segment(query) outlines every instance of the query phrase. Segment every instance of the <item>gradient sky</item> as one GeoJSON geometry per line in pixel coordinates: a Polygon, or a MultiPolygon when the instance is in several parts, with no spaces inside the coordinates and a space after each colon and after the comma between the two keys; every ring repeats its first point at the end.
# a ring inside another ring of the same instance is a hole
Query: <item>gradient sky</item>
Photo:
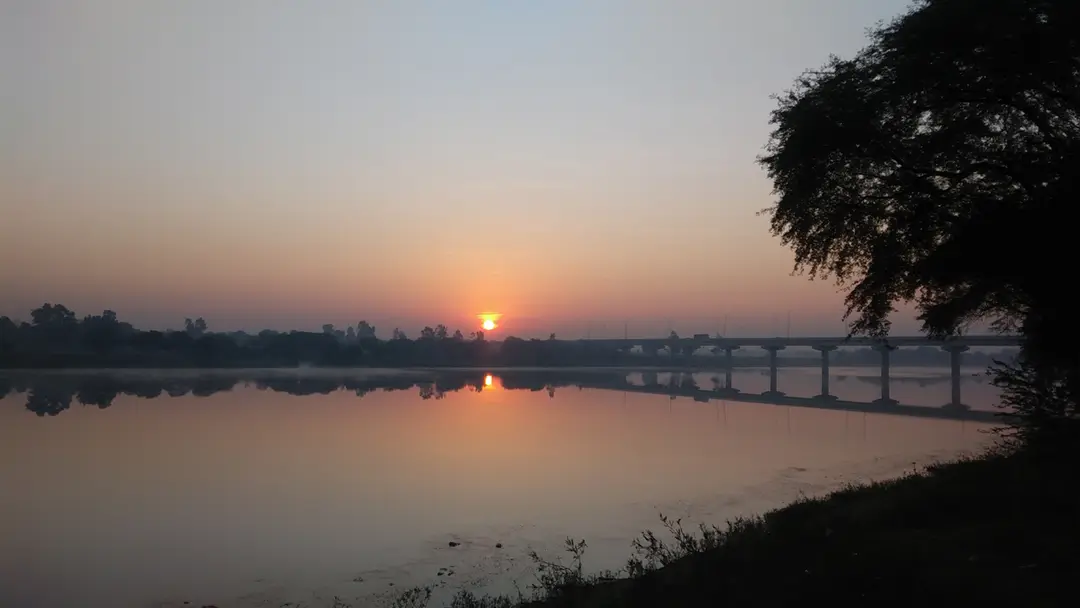
{"type": "MultiPolygon", "coordinates": [[[[866,27],[904,11],[907,0],[462,0],[282,1],[0,0],[0,313],[22,318],[43,301],[62,302],[84,314],[110,308],[141,326],[178,327],[186,316],[205,316],[212,329],[305,328],[370,319],[381,331],[439,323],[470,328],[481,311],[501,311],[505,330],[520,334],[618,334],[654,334],[670,325],[682,333],[715,332],[727,315],[728,333],[782,335],[790,312],[793,334],[841,332],[842,297],[831,283],[790,276],[792,257],[755,213],[771,204],[771,185],[754,161],[767,141],[772,100],[803,70],[823,64],[830,53],[849,55],[864,44],[866,27]]],[[[898,318],[896,332],[916,327],[898,318]]]]}

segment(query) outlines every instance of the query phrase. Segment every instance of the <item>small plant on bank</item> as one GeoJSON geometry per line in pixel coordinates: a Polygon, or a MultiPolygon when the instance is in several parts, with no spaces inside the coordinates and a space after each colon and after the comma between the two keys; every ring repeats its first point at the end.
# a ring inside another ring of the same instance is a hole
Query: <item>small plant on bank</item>
{"type": "Polygon", "coordinates": [[[552,562],[542,558],[533,550],[528,554],[536,566],[538,583],[530,586],[537,599],[550,600],[565,598],[589,586],[619,578],[620,573],[606,570],[596,574],[585,575],[582,560],[587,545],[584,540],[577,541],[568,537],[565,542],[565,551],[571,555],[570,565],[563,564],[559,561],[552,562]]]}
{"type": "Polygon", "coordinates": [[[684,529],[680,519],[672,520],[661,513],[660,518],[663,525],[674,539],[674,544],[669,544],[660,539],[653,531],[647,530],[632,541],[634,553],[627,561],[626,573],[632,578],[638,577],[692,554],[700,553],[718,547],[724,539],[725,531],[716,526],[708,526],[703,523],[699,525],[700,537],[684,529]]]}
{"type": "Polygon", "coordinates": [[[427,586],[421,587],[414,587],[403,592],[393,601],[392,608],[426,608],[431,599],[432,591],[432,587],[427,586]]]}
{"type": "Polygon", "coordinates": [[[462,590],[457,593],[452,600],[449,608],[512,608],[524,603],[523,597],[516,602],[507,596],[488,597],[490,596],[478,597],[473,592],[466,590],[462,590]]]}

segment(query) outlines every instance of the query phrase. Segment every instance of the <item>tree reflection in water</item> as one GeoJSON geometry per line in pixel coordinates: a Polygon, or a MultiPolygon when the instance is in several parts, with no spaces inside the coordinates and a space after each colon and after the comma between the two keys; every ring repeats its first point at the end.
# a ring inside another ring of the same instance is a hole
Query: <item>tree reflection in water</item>
{"type": "MultiPolygon", "coordinates": [[[[270,370],[227,373],[218,372],[186,375],[157,375],[141,373],[20,373],[0,375],[0,398],[15,393],[26,393],[26,409],[40,416],[55,416],[70,408],[73,402],[102,409],[109,408],[120,395],[151,399],[166,395],[173,397],[188,395],[206,397],[242,386],[253,386],[259,390],[268,390],[300,396],[330,394],[340,390],[351,391],[359,398],[374,391],[417,390],[421,399],[441,399],[448,393],[465,390],[479,392],[486,388],[486,373],[474,371],[436,371],[428,373],[390,374],[383,375],[329,374],[323,372],[310,375],[285,373],[270,370]]],[[[553,398],[555,389],[563,386],[616,387],[627,384],[625,372],[597,371],[511,371],[500,374],[502,388],[512,390],[547,391],[553,398]]]]}

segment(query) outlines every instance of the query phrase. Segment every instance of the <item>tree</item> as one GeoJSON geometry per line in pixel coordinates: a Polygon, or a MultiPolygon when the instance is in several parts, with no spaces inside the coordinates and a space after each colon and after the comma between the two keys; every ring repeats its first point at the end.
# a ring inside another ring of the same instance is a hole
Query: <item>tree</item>
{"type": "Polygon", "coordinates": [[[434,331],[434,337],[439,340],[444,340],[448,338],[448,328],[442,324],[438,324],[434,331]]]}
{"type": "Polygon", "coordinates": [[[805,73],[779,100],[767,153],[759,160],[773,180],[778,201],[770,210],[772,232],[795,250],[796,269],[815,277],[833,277],[847,289],[847,317],[852,332],[880,336],[889,333],[889,316],[898,302],[915,303],[925,330],[936,336],[953,335],[977,321],[991,321],[998,330],[1018,329],[1025,337],[1024,362],[1048,371],[1072,387],[1067,393],[1078,396],[1072,298],[1060,283],[1036,269],[1073,256],[1071,213],[1080,184],[1080,21],[1080,3],[1070,0],[920,0],[907,14],[871,32],[870,44],[852,59],[834,58],[820,70],[805,73]],[[1014,242],[1007,256],[992,256],[989,249],[1014,242]]]}
{"type": "Polygon", "coordinates": [[[79,329],[79,322],[74,312],[61,305],[52,305],[46,302],[44,305],[31,311],[32,326],[33,334],[41,339],[43,344],[70,347],[77,341],[79,329]]]}
{"type": "Polygon", "coordinates": [[[191,337],[196,338],[201,336],[207,332],[208,328],[206,321],[201,316],[193,321],[192,319],[188,318],[185,319],[185,332],[189,334],[191,337]]]}
{"type": "Polygon", "coordinates": [[[461,331],[459,330],[455,330],[454,335],[453,333],[452,339],[459,342],[464,341],[464,337],[461,331]]]}
{"type": "Polygon", "coordinates": [[[96,352],[105,352],[117,345],[120,341],[125,329],[132,330],[130,325],[120,323],[115,312],[110,310],[105,310],[100,316],[86,316],[81,323],[84,342],[96,352]]]}
{"type": "Polygon", "coordinates": [[[767,155],[760,159],[774,182],[779,201],[771,210],[772,231],[795,249],[797,269],[816,275],[832,275],[848,286],[848,313],[858,315],[851,328],[857,332],[884,335],[894,303],[915,301],[927,331],[945,335],[972,321],[990,318],[1006,327],[1035,321],[1027,313],[1061,290],[1031,272],[1033,261],[1044,265],[1048,255],[1066,251],[1066,244],[1048,236],[1061,222],[1077,185],[1076,163],[1080,160],[1080,33],[1080,5],[1072,0],[922,0],[911,12],[872,33],[870,45],[851,60],[834,59],[820,71],[808,72],[779,101],[767,155]],[[1031,247],[1017,248],[1005,259],[986,255],[989,245],[1021,240],[1032,236],[1031,247]]]}
{"type": "Polygon", "coordinates": [[[14,349],[18,327],[15,322],[6,316],[0,316],[0,353],[10,349],[14,349]]]}
{"type": "Polygon", "coordinates": [[[358,323],[356,332],[358,339],[372,339],[376,338],[376,331],[374,326],[370,324],[365,320],[363,320],[358,323]]]}
{"type": "Polygon", "coordinates": [[[335,326],[332,324],[324,324],[321,329],[323,334],[333,336],[335,331],[335,326]]]}
{"type": "Polygon", "coordinates": [[[392,334],[392,340],[406,340],[408,339],[404,331],[398,328],[394,328],[392,334]]]}
{"type": "Polygon", "coordinates": [[[420,335],[420,339],[432,340],[435,339],[435,330],[429,326],[425,326],[425,327],[421,329],[420,335]]]}
{"type": "Polygon", "coordinates": [[[32,326],[37,327],[41,327],[55,329],[59,329],[73,327],[78,324],[75,313],[62,305],[53,305],[46,303],[40,307],[31,311],[32,326]]]}

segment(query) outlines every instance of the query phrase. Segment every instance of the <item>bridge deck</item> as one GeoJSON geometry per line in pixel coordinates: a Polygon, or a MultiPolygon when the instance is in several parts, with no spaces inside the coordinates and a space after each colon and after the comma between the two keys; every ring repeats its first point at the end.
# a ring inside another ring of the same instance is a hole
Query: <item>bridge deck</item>
{"type": "Polygon", "coordinates": [[[729,347],[803,347],[826,346],[849,347],[869,347],[885,343],[891,346],[904,347],[961,345],[972,347],[995,346],[1018,346],[1021,342],[1020,336],[998,335],[970,335],[942,340],[937,340],[924,336],[893,336],[883,339],[860,337],[845,338],[841,337],[761,337],[737,338],[721,337],[697,338],[691,337],[674,340],[667,338],[642,338],[600,339],[580,340],[589,344],[614,348],[628,348],[634,346],[652,346],[658,348],[677,343],[681,347],[696,345],[700,347],[710,346],[729,347]]]}

